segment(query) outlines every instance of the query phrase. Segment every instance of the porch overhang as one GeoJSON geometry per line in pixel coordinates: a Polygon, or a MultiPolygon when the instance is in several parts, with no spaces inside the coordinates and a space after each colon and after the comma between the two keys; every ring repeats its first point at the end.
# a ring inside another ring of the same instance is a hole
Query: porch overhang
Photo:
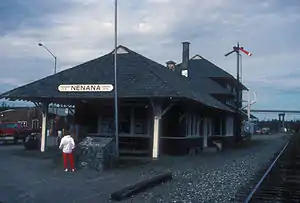
{"type": "MultiPolygon", "coordinates": [[[[62,94],[58,97],[41,97],[33,96],[27,95],[29,96],[22,96],[12,95],[5,93],[1,95],[0,94],[0,98],[7,99],[11,101],[21,101],[37,103],[52,103],[66,105],[74,105],[79,102],[96,101],[110,102],[114,97],[110,95],[106,97],[91,97],[93,96],[88,97],[85,95],[80,96],[80,94],[75,95],[71,96],[67,94],[62,94]]],[[[191,100],[197,103],[205,106],[209,108],[215,108],[223,111],[234,112],[232,109],[223,104],[217,100],[213,98],[205,99],[196,98],[178,97],[171,95],[160,97],[149,95],[137,97],[129,96],[123,96],[117,97],[122,101],[130,102],[133,103],[139,101],[146,100],[148,101],[152,99],[167,100],[172,101],[173,103],[191,100]]]]}

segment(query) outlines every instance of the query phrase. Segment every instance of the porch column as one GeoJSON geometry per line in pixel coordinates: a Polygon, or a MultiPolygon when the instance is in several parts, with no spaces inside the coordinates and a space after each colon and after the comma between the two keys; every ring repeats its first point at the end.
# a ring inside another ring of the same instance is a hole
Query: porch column
{"type": "Polygon", "coordinates": [[[220,120],[220,136],[224,135],[223,134],[223,117],[221,117],[220,120]]]}
{"type": "Polygon", "coordinates": [[[160,137],[160,132],[161,132],[160,128],[161,118],[162,108],[160,103],[155,103],[153,106],[154,118],[153,135],[153,142],[152,157],[153,159],[157,159],[159,155],[160,137]]]}
{"type": "Polygon", "coordinates": [[[130,112],[130,135],[132,136],[136,133],[134,132],[135,126],[135,115],[134,117],[135,111],[134,107],[131,107],[130,112]]]}
{"type": "Polygon", "coordinates": [[[226,117],[226,135],[229,136],[233,136],[233,123],[234,125],[233,120],[233,116],[229,115],[227,116],[226,117]]]}
{"type": "Polygon", "coordinates": [[[162,103],[159,101],[154,101],[152,100],[151,102],[153,109],[154,122],[153,123],[153,140],[152,157],[153,159],[157,159],[159,156],[160,141],[161,127],[161,120],[162,116],[170,110],[170,109],[175,105],[171,103],[169,106],[164,109],[162,109],[162,103]]]}
{"type": "Polygon", "coordinates": [[[208,125],[208,119],[206,118],[204,118],[204,123],[203,128],[204,126],[203,131],[203,148],[205,148],[209,145],[207,143],[208,135],[208,130],[209,132],[208,125]]]}
{"type": "Polygon", "coordinates": [[[49,104],[47,103],[42,103],[42,124],[41,141],[41,145],[40,149],[42,153],[43,152],[46,150],[47,134],[47,128],[48,114],[48,110],[49,104]]]}

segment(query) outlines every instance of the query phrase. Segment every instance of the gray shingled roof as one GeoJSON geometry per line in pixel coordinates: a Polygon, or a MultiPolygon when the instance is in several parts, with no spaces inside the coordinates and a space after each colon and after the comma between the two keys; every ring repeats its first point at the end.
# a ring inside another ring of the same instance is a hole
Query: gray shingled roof
{"type": "MultiPolygon", "coordinates": [[[[143,56],[134,52],[123,46],[119,46],[118,49],[129,53],[118,54],[118,93],[120,98],[141,98],[162,97],[185,98],[197,101],[207,106],[228,111],[233,110],[215,99],[204,91],[205,87],[196,87],[186,78],[143,56]]],[[[72,99],[81,98],[114,98],[113,92],[58,92],[58,86],[62,84],[113,84],[114,72],[113,63],[114,65],[113,51],[111,53],[69,69],[17,88],[0,95],[1,98],[27,100],[31,101],[34,99],[52,99],[67,98],[72,99]]]]}
{"type": "MultiPolygon", "coordinates": [[[[236,78],[232,76],[232,75],[225,71],[221,68],[209,61],[203,57],[199,55],[194,55],[189,61],[189,68],[188,66],[189,73],[192,77],[201,78],[221,78],[228,79],[235,83],[237,83],[237,82],[236,78]]],[[[178,64],[177,67],[178,71],[179,70],[183,69],[182,64],[178,64]]],[[[239,83],[243,89],[243,90],[247,90],[247,89],[243,84],[239,83]]]]}
{"type": "Polygon", "coordinates": [[[195,78],[194,76],[190,76],[189,74],[189,78],[191,78],[192,83],[198,87],[205,90],[207,93],[212,94],[223,95],[234,96],[234,94],[230,91],[228,89],[224,88],[216,82],[209,78],[195,78]]]}

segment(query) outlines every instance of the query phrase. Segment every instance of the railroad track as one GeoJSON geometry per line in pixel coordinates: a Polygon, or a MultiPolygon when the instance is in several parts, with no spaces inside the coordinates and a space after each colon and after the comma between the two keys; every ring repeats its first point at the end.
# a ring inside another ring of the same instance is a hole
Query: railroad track
{"type": "Polygon", "coordinates": [[[263,203],[267,202],[278,203],[285,203],[300,202],[300,133],[292,136],[288,143],[287,143],[276,157],[269,167],[265,170],[260,172],[260,178],[251,184],[253,186],[247,188],[243,188],[236,196],[234,202],[255,203],[263,203]]]}

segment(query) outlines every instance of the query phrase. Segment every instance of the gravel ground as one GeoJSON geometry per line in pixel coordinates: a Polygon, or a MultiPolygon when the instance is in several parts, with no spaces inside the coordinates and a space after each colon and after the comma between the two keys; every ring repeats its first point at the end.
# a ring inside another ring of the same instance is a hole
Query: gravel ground
{"type": "Polygon", "coordinates": [[[227,151],[217,154],[208,154],[190,158],[187,160],[177,160],[186,158],[187,157],[177,158],[176,161],[169,157],[162,161],[164,166],[172,170],[174,175],[174,180],[163,185],[156,187],[149,191],[138,195],[132,199],[123,202],[147,202],[151,203],[162,202],[183,202],[197,203],[204,202],[206,203],[215,202],[219,203],[224,202],[232,202],[232,199],[239,189],[250,181],[255,178],[256,172],[267,165],[274,156],[274,153],[278,152],[284,145],[286,143],[287,135],[269,135],[267,136],[254,136],[251,142],[247,145],[234,150],[227,151]]]}
{"type": "Polygon", "coordinates": [[[67,174],[63,172],[62,168],[58,167],[53,168],[52,161],[46,158],[41,159],[36,157],[32,157],[25,153],[21,146],[4,146],[0,147],[0,202],[6,203],[29,202],[45,203],[60,202],[92,203],[97,202],[106,203],[110,202],[109,195],[116,190],[121,188],[125,185],[134,183],[138,180],[166,170],[173,170],[174,178],[172,181],[156,187],[123,202],[143,203],[170,202],[189,202],[193,203],[208,202],[229,202],[239,188],[244,185],[255,176],[255,172],[268,162],[275,152],[279,151],[285,142],[283,135],[270,135],[268,136],[256,136],[246,145],[233,150],[228,150],[221,153],[212,154],[208,153],[192,157],[165,157],[156,162],[129,168],[113,170],[103,173],[78,171],[74,174],[67,174]],[[19,152],[23,152],[21,156],[19,152]]]}

